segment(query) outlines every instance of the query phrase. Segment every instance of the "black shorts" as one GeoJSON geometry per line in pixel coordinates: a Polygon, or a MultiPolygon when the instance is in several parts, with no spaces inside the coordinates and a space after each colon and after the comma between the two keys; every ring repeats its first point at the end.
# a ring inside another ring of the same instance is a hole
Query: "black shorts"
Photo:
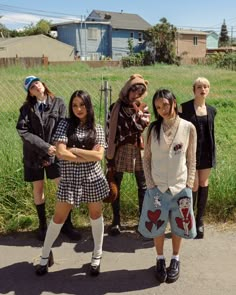
{"type": "Polygon", "coordinates": [[[59,162],[55,162],[57,163],[54,163],[49,166],[41,168],[31,168],[27,166],[24,165],[24,180],[27,182],[32,182],[40,180],[44,180],[45,174],[46,174],[47,179],[54,179],[60,177],[60,167],[59,162]]]}

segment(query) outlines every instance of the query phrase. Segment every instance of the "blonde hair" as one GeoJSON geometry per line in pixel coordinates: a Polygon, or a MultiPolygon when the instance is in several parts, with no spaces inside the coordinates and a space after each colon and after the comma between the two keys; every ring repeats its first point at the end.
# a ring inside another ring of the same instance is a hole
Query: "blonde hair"
{"type": "Polygon", "coordinates": [[[209,80],[204,77],[199,77],[194,81],[193,86],[193,90],[195,90],[196,83],[197,84],[202,84],[207,85],[210,89],[210,84],[209,80]]]}

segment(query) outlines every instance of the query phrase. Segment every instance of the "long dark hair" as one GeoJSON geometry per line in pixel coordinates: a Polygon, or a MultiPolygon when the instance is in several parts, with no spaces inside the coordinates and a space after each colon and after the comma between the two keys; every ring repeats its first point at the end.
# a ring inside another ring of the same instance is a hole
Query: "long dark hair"
{"type": "Polygon", "coordinates": [[[164,98],[168,100],[170,104],[170,108],[169,115],[171,112],[174,101],[176,104],[175,111],[177,115],[178,113],[178,111],[176,99],[175,95],[170,91],[167,89],[158,89],[155,93],[153,97],[152,102],[153,112],[156,119],[156,120],[151,123],[148,130],[148,139],[153,128],[157,138],[157,140],[160,144],[160,133],[161,125],[163,121],[163,117],[159,115],[159,114],[155,106],[155,101],[161,98],[164,98]]]}
{"type": "MultiPolygon", "coordinates": [[[[35,96],[31,96],[29,90],[27,93],[26,99],[26,103],[30,103],[28,104],[33,105],[37,102],[37,98],[35,96]]],[[[43,85],[45,89],[44,94],[49,96],[53,99],[55,98],[55,94],[54,96],[53,92],[51,92],[44,82],[41,82],[43,85]]]]}
{"type": "Polygon", "coordinates": [[[77,97],[81,98],[84,104],[87,111],[87,116],[85,126],[89,129],[95,129],[95,120],[94,109],[92,104],[90,95],[85,91],[81,90],[76,90],[72,95],[70,99],[69,106],[69,117],[72,124],[76,127],[80,124],[80,119],[74,114],[72,106],[74,98],[77,97]]]}
{"type": "Polygon", "coordinates": [[[68,137],[73,136],[75,133],[76,128],[79,126],[80,122],[81,122],[79,118],[74,114],[72,106],[74,98],[77,97],[81,98],[84,104],[87,111],[87,116],[86,120],[85,125],[84,127],[88,130],[86,138],[84,140],[84,144],[90,147],[87,149],[92,149],[95,143],[96,136],[95,121],[94,109],[92,104],[90,95],[85,91],[81,90],[76,90],[72,95],[70,99],[69,106],[69,122],[68,133],[68,137]]]}

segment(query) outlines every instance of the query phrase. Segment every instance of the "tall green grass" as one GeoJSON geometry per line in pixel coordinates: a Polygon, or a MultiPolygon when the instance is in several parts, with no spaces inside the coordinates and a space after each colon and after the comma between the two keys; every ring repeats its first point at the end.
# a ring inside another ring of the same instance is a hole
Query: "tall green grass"
{"type": "MultiPolygon", "coordinates": [[[[192,98],[192,82],[199,76],[206,76],[211,81],[211,89],[208,102],[217,108],[216,125],[217,161],[216,169],[213,169],[210,179],[210,190],[207,214],[210,219],[222,222],[236,220],[236,171],[235,167],[236,159],[236,104],[235,95],[236,91],[235,72],[201,66],[177,66],[157,65],[148,67],[121,69],[123,68],[90,68],[86,65],[79,63],[71,65],[49,66],[45,68],[40,67],[28,69],[18,67],[0,68],[1,83],[0,88],[0,172],[0,232],[7,232],[21,230],[31,230],[37,228],[37,217],[33,201],[31,184],[23,182],[22,149],[22,143],[16,131],[15,127],[19,112],[19,108],[25,99],[26,95],[22,86],[23,78],[28,75],[35,75],[41,77],[53,92],[65,98],[67,105],[72,92],[76,89],[83,89],[88,91],[92,96],[95,108],[96,117],[103,124],[104,118],[98,118],[100,113],[100,90],[104,80],[108,80],[109,84],[112,88],[112,101],[117,99],[120,89],[129,76],[134,73],[141,73],[149,82],[149,94],[146,99],[151,111],[151,99],[156,89],[160,87],[170,88],[176,95],[179,103],[192,98]]],[[[137,222],[138,216],[138,206],[136,185],[134,175],[130,174],[125,174],[121,190],[121,207],[122,221],[127,222],[131,220],[137,222]]],[[[56,186],[49,180],[46,184],[47,210],[48,218],[52,217],[56,196],[56,186]]],[[[86,205],[82,205],[81,208],[73,211],[74,222],[81,227],[88,222],[86,205]]],[[[111,205],[104,204],[104,215],[107,222],[111,220],[111,205]]],[[[104,107],[102,99],[102,117],[104,107]]]]}

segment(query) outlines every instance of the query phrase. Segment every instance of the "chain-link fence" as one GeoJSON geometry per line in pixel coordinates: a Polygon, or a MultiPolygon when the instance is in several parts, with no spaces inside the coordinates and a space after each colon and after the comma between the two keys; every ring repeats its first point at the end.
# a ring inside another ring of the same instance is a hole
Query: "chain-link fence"
{"type": "MultiPolygon", "coordinates": [[[[140,69],[115,69],[111,68],[95,69],[80,72],[75,68],[68,69],[63,67],[59,70],[55,68],[50,68],[43,70],[38,68],[32,71],[16,69],[0,71],[1,84],[0,85],[0,159],[1,163],[0,170],[0,190],[4,186],[4,193],[8,193],[13,189],[9,185],[5,186],[6,182],[5,179],[11,177],[14,179],[18,177],[23,181],[22,170],[22,143],[15,129],[20,107],[26,98],[26,94],[22,86],[24,77],[30,75],[35,75],[40,77],[47,85],[52,92],[57,96],[63,97],[67,105],[68,105],[71,94],[78,89],[86,90],[91,95],[95,110],[96,117],[96,121],[104,126],[106,114],[108,110],[109,104],[117,99],[120,90],[129,76],[135,72],[141,73],[149,82],[148,95],[145,99],[152,113],[152,97],[157,88],[164,87],[173,91],[177,97],[179,103],[187,100],[192,97],[192,82],[199,76],[205,76],[211,81],[211,91],[209,97],[209,102],[217,107],[218,113],[216,118],[217,168],[212,176],[213,186],[219,185],[220,179],[223,175],[229,178],[234,170],[233,163],[235,163],[236,157],[234,152],[236,139],[236,126],[235,95],[236,91],[235,72],[223,71],[205,67],[183,67],[169,66],[158,67],[154,66],[140,69]]],[[[122,183],[122,199],[129,202],[127,209],[133,207],[136,213],[138,209],[137,193],[136,188],[135,179],[133,174],[126,174],[122,183]]],[[[234,187],[226,188],[231,196],[236,192],[235,181],[229,184],[234,187]]],[[[127,217],[130,213],[126,211],[127,217]]]]}

